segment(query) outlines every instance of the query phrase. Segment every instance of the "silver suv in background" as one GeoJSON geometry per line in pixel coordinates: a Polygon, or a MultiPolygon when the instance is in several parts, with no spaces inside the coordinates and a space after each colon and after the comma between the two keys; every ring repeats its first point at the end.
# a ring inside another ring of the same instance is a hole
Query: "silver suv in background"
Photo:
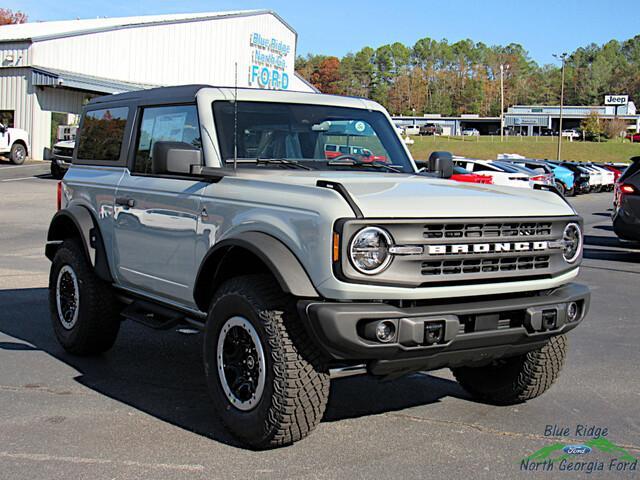
{"type": "Polygon", "coordinates": [[[458,381],[475,399],[496,404],[516,404],[541,395],[557,378],[567,353],[566,333],[580,324],[589,309],[588,288],[575,282],[582,256],[582,220],[562,197],[545,190],[464,184],[448,180],[453,170],[452,155],[442,152],[431,154],[429,172],[419,171],[385,109],[370,100],[326,95],[185,85],[95,98],[85,106],[70,168],[59,186],[60,208],[51,221],[46,248],[51,264],[49,300],[53,330],[64,350],[81,356],[109,351],[125,318],[159,329],[184,324],[203,330],[204,369],[215,413],[238,440],[256,449],[288,445],[306,436],[321,420],[327,404],[331,378],[364,373],[387,379],[418,371],[450,367],[458,381]],[[337,156],[330,145],[356,145],[371,153],[365,156],[350,150],[337,156]]]}

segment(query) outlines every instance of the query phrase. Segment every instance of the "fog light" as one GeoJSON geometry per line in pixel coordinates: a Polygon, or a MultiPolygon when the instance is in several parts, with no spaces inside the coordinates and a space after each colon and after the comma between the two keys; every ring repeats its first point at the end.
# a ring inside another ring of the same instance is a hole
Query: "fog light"
{"type": "Polygon", "coordinates": [[[394,339],[396,330],[394,322],[389,321],[382,321],[377,324],[375,331],[376,337],[379,341],[383,343],[389,343],[394,339]]]}
{"type": "Polygon", "coordinates": [[[567,318],[569,322],[577,321],[579,313],[579,308],[577,303],[576,302],[572,302],[568,304],[567,311],[567,318]]]}

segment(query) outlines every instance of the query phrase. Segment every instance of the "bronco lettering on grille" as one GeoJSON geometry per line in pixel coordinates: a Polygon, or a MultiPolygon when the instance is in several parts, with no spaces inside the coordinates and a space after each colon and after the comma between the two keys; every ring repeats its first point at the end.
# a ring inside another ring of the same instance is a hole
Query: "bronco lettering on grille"
{"type": "Polygon", "coordinates": [[[512,252],[539,251],[547,250],[555,246],[546,241],[536,241],[534,242],[517,242],[495,243],[462,244],[440,245],[430,245],[426,246],[426,253],[430,255],[465,254],[466,253],[489,253],[512,252]]]}

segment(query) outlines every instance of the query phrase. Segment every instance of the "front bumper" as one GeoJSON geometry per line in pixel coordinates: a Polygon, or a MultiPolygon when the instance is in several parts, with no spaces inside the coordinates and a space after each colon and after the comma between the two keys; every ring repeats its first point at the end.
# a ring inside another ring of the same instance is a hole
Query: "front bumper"
{"type": "Polygon", "coordinates": [[[53,154],[51,161],[55,163],[59,168],[66,170],[70,167],[71,163],[71,158],[69,157],[64,157],[53,154]]]}
{"type": "Polygon", "coordinates": [[[303,301],[298,302],[299,313],[313,337],[328,356],[337,361],[366,361],[371,374],[384,375],[407,371],[427,370],[488,362],[496,358],[512,356],[540,347],[551,337],[571,331],[583,320],[589,309],[590,293],[588,288],[582,284],[571,283],[545,293],[525,294],[490,297],[486,299],[432,304],[402,309],[385,303],[350,303],[303,301]],[[367,336],[366,331],[372,331],[367,325],[389,319],[396,327],[396,336],[390,343],[382,343],[367,336]],[[442,341],[429,345],[425,337],[426,325],[440,324],[443,328],[442,341]],[[575,321],[568,322],[567,307],[572,301],[579,305],[579,314],[575,321]],[[551,325],[545,320],[554,317],[551,325]]]}

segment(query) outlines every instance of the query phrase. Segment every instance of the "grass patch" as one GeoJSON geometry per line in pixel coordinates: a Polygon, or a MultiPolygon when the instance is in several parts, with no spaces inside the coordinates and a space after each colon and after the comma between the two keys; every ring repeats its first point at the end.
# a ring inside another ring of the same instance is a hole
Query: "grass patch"
{"type": "MultiPolygon", "coordinates": [[[[500,138],[487,136],[475,137],[453,137],[433,136],[425,137],[413,136],[415,143],[409,146],[410,151],[415,159],[426,160],[431,152],[442,150],[449,151],[453,154],[473,158],[495,160],[498,153],[515,153],[530,158],[555,159],[557,155],[557,138],[549,137],[506,137],[504,142],[500,142],[500,138]]],[[[640,144],[636,143],[632,144],[627,141],[615,140],[604,142],[588,142],[576,141],[570,142],[563,138],[562,147],[562,159],[567,160],[601,162],[623,162],[634,156],[640,156],[640,144]]]]}

